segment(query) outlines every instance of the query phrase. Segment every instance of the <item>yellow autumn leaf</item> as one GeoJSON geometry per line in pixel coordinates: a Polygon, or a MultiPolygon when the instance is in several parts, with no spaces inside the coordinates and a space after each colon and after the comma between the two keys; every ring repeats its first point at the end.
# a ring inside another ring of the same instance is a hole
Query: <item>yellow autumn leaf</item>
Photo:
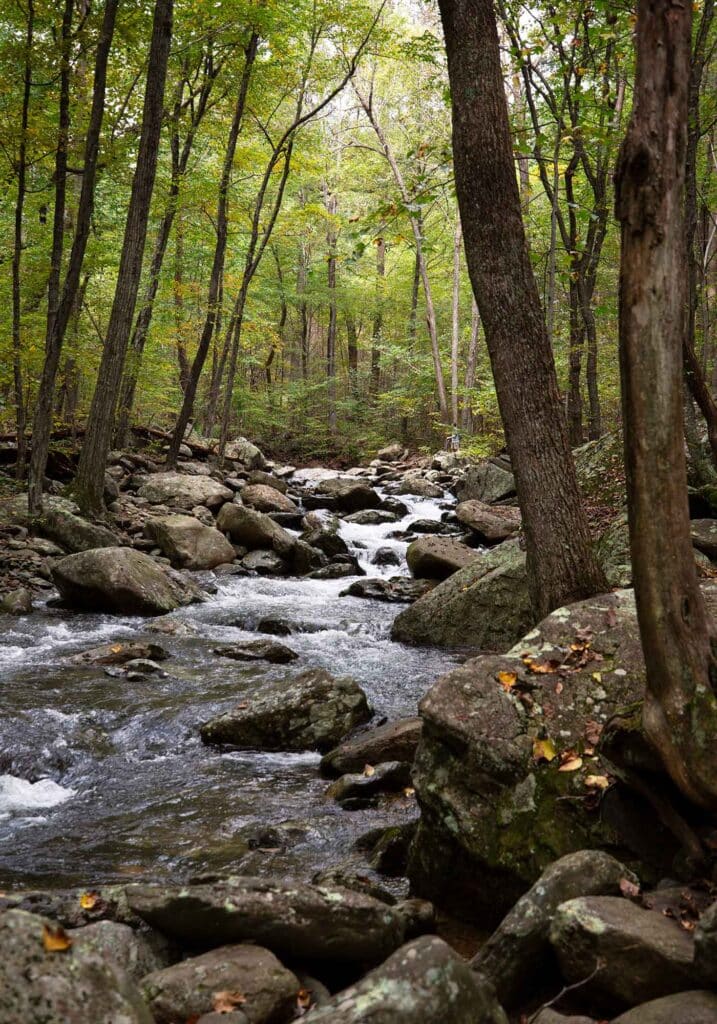
{"type": "Polygon", "coordinates": [[[554,743],[549,739],[536,739],[533,743],[533,757],[537,760],[544,760],[550,762],[558,755],[554,743]]]}
{"type": "Polygon", "coordinates": [[[224,990],[214,993],[212,1007],[215,1012],[220,1014],[232,1012],[238,1007],[246,1003],[246,998],[241,992],[237,991],[224,990]]]}
{"type": "Polygon", "coordinates": [[[363,775],[367,777],[372,777],[375,773],[375,768],[369,764],[365,764],[363,771],[363,775]]]}
{"type": "Polygon", "coordinates": [[[45,951],[50,953],[67,951],[72,945],[72,939],[61,926],[54,928],[47,925],[43,925],[42,940],[45,951]]]}
{"type": "Polygon", "coordinates": [[[578,756],[575,757],[571,758],[560,765],[558,770],[561,772],[572,772],[577,770],[583,766],[583,759],[578,756]]]}
{"type": "Polygon", "coordinates": [[[585,785],[591,788],[606,789],[609,785],[609,780],[607,776],[601,775],[588,775],[585,779],[585,785]]]}
{"type": "Polygon", "coordinates": [[[503,671],[499,671],[497,674],[497,678],[503,689],[508,693],[515,684],[517,680],[517,674],[513,672],[503,671]]]}
{"type": "Polygon", "coordinates": [[[85,910],[92,910],[96,906],[99,899],[99,893],[92,891],[87,891],[82,893],[79,900],[81,908],[85,910]]]}

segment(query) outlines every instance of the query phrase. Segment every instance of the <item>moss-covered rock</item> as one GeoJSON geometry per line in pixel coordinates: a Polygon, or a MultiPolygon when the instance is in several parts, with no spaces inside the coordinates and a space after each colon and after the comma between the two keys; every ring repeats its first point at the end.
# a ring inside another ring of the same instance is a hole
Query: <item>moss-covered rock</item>
{"type": "Polygon", "coordinates": [[[624,507],[626,499],[626,490],[622,433],[618,430],[604,435],[598,440],[590,441],[576,449],[573,454],[579,486],[584,498],[591,504],[609,507],[618,510],[624,507]]]}

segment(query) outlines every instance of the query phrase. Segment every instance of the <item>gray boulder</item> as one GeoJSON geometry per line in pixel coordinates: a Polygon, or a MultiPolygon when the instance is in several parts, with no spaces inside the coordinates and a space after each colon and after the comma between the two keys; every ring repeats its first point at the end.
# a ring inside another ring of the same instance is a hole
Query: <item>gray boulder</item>
{"type": "Polygon", "coordinates": [[[328,888],[291,880],[285,881],[243,876],[179,887],[136,885],[127,888],[128,904],[143,919],[169,936],[200,948],[247,941],[264,946],[277,955],[307,960],[370,963],[380,962],[401,944],[403,936],[402,920],[390,907],[368,896],[340,888],[328,888]]]}
{"type": "Polygon", "coordinates": [[[286,480],[275,475],[261,470],[253,470],[249,473],[248,480],[249,484],[253,485],[260,484],[274,489],[285,495],[289,487],[286,480]]]}
{"type": "Polygon", "coordinates": [[[195,506],[201,505],[214,509],[233,499],[233,491],[208,476],[184,474],[171,472],[150,475],[139,489],[138,495],[153,504],[166,504],[185,509],[191,509],[195,506]]]}
{"type": "Polygon", "coordinates": [[[596,999],[608,1010],[629,1007],[694,987],[695,975],[693,964],[694,943],[692,937],[676,922],[658,912],[644,909],[626,899],[613,896],[592,896],[569,900],[557,908],[550,930],[550,940],[557,956],[561,971],[567,983],[586,982],[582,987],[583,993],[596,999]]]}
{"type": "Polygon", "coordinates": [[[344,805],[350,804],[353,810],[367,803],[379,793],[400,791],[411,785],[410,763],[401,761],[389,761],[368,767],[362,772],[344,774],[326,788],[326,795],[344,805]]]}
{"type": "Polygon", "coordinates": [[[232,562],[235,557],[234,549],[224,535],[216,528],[204,525],[192,516],[184,515],[169,516],[152,518],[145,523],[145,533],[153,540],[175,567],[196,570],[205,570],[212,569],[221,564],[232,562]]]}
{"type": "Polygon", "coordinates": [[[100,645],[71,656],[68,660],[73,664],[94,666],[119,665],[138,659],[150,659],[155,661],[164,660],[167,656],[167,652],[161,646],[152,643],[132,642],[118,642],[100,645]]]}
{"type": "Polygon", "coordinates": [[[456,516],[461,523],[469,528],[478,538],[482,543],[491,544],[499,543],[513,536],[519,532],[521,524],[521,515],[519,509],[508,506],[491,506],[484,502],[476,499],[471,499],[458,504],[455,511],[456,516]]]}
{"type": "Polygon", "coordinates": [[[246,569],[258,573],[259,575],[276,576],[283,576],[288,574],[289,570],[289,566],[287,562],[274,551],[257,549],[250,552],[242,558],[241,564],[246,569]]]}
{"type": "Polygon", "coordinates": [[[456,484],[455,491],[460,502],[471,500],[476,500],[490,504],[513,495],[515,491],[515,481],[512,473],[499,466],[488,461],[468,468],[456,484]]]}
{"type": "Polygon", "coordinates": [[[404,456],[405,450],[403,446],[397,443],[393,443],[379,450],[376,455],[376,458],[385,462],[395,462],[400,460],[404,456]]]}
{"type": "Polygon", "coordinates": [[[217,528],[224,533],[228,533],[232,541],[249,549],[271,549],[283,558],[291,557],[296,543],[295,538],[266,514],[243,506],[228,502],[221,507],[217,519],[217,528]]]}
{"type": "Polygon", "coordinates": [[[240,496],[243,503],[261,512],[287,512],[292,513],[297,511],[297,506],[290,498],[273,487],[265,484],[251,484],[241,489],[240,496]]]}
{"type": "Polygon", "coordinates": [[[681,992],[658,999],[630,1009],[613,1020],[612,1024],[714,1024],[717,1020],[717,994],[704,990],[693,990],[681,992]]]}
{"type": "Polygon", "coordinates": [[[31,592],[25,588],[20,587],[4,595],[0,599],[0,613],[3,613],[18,616],[23,616],[31,613],[33,609],[31,592]]]}
{"type": "Polygon", "coordinates": [[[71,606],[83,610],[132,615],[161,615],[201,599],[201,591],[178,575],[162,568],[149,556],[130,548],[101,548],[69,555],[57,561],[52,568],[52,579],[65,602],[71,606]]]}
{"type": "Polygon", "coordinates": [[[413,577],[443,580],[469,565],[481,557],[479,552],[455,539],[432,536],[423,536],[409,545],[406,556],[413,577]]]}
{"type": "Polygon", "coordinates": [[[234,995],[237,1007],[251,1024],[278,1024],[292,1019],[300,986],[298,979],[268,950],[254,945],[231,945],[221,947],[166,968],[148,974],[142,981],[141,988],[157,1024],[174,1024],[178,1021],[183,1022],[215,1009],[219,994],[225,993],[225,1004],[232,1005],[234,995]]]}
{"type": "Polygon", "coordinates": [[[105,527],[88,521],[68,511],[49,506],[36,521],[36,527],[42,535],[57,543],[70,552],[76,552],[105,547],[117,547],[118,539],[114,533],[105,527]]]}
{"type": "Polygon", "coordinates": [[[70,935],[65,933],[51,920],[20,910],[9,910],[0,914],[0,942],[3,952],[0,964],[1,1017],[4,1024],[142,1024],[152,1024],[152,1017],[139,992],[121,966],[80,944],[76,948],[70,935]]]}
{"type": "Polygon", "coordinates": [[[322,757],[321,764],[321,773],[327,776],[335,776],[362,771],[366,764],[373,765],[387,761],[412,762],[421,736],[422,720],[416,717],[388,723],[377,728],[365,731],[354,737],[345,741],[322,757]]]}
{"type": "Polygon", "coordinates": [[[418,473],[410,473],[405,475],[400,484],[397,491],[399,495],[403,494],[412,495],[428,498],[438,498],[443,497],[443,490],[439,485],[428,480],[418,473]]]}
{"type": "Polygon", "coordinates": [[[506,542],[485,553],[478,554],[466,565],[398,615],[392,626],[392,639],[408,643],[485,650],[505,648],[516,641],[532,623],[524,554],[516,540],[506,542]]]}
{"type": "Polygon", "coordinates": [[[388,578],[370,578],[353,581],[346,590],[341,592],[339,596],[351,596],[382,601],[390,603],[408,603],[418,600],[435,587],[437,581],[429,580],[417,580],[399,576],[388,578]]]}
{"type": "Polygon", "coordinates": [[[333,500],[337,509],[347,512],[353,512],[365,509],[377,508],[381,505],[381,500],[376,492],[364,481],[353,478],[338,478],[322,479],[317,486],[317,494],[327,496],[333,500]]]}
{"type": "Polygon", "coordinates": [[[244,437],[240,437],[226,443],[224,454],[227,459],[240,462],[248,469],[263,469],[266,465],[266,460],[260,449],[254,444],[244,437]]]}
{"type": "Polygon", "coordinates": [[[395,522],[397,518],[395,513],[381,509],[365,509],[345,516],[343,521],[358,525],[378,525],[395,522]]]}
{"type": "Polygon", "coordinates": [[[172,951],[166,939],[158,933],[131,927],[127,924],[109,920],[101,920],[76,929],[68,933],[72,941],[72,949],[77,953],[84,952],[97,954],[105,960],[118,965],[137,983],[148,973],[168,966],[172,958],[172,951]]]}
{"type": "Polygon", "coordinates": [[[279,750],[329,750],[353,728],[369,719],[372,713],[364,693],[353,679],[334,677],[322,669],[313,669],[287,681],[270,681],[251,693],[250,697],[233,709],[205,723],[200,731],[204,743],[231,745],[246,749],[279,750]]]}
{"type": "Polygon", "coordinates": [[[696,519],[691,521],[690,526],[691,537],[693,546],[706,555],[711,559],[717,559],[717,520],[713,519],[696,519]]]}
{"type": "Polygon", "coordinates": [[[717,902],[714,902],[701,914],[695,930],[695,966],[704,984],[717,985],[717,902]]]}
{"type": "Polygon", "coordinates": [[[300,539],[310,546],[321,551],[329,557],[348,553],[348,546],[338,533],[339,521],[334,516],[331,519],[308,523],[300,539]]]}
{"type": "Polygon", "coordinates": [[[403,946],[378,967],[356,984],[334,996],[329,1003],[312,1010],[305,1016],[306,1024],[508,1024],[507,1017],[497,1002],[490,985],[472,971],[444,941],[435,935],[419,938],[403,946]]]}
{"type": "Polygon", "coordinates": [[[274,664],[285,664],[298,659],[298,654],[284,644],[274,641],[258,639],[250,641],[242,641],[229,645],[215,648],[213,653],[233,660],[250,662],[257,661],[267,661],[274,664]]]}

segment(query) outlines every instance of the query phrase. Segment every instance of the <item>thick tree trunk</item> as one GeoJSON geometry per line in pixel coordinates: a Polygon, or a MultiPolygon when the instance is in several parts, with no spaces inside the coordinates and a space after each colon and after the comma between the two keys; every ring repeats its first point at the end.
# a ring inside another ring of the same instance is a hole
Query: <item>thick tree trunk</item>
{"type": "Polygon", "coordinates": [[[462,232],[460,218],[457,218],[454,234],[453,251],[452,309],[451,377],[451,401],[452,425],[455,430],[458,426],[459,408],[458,377],[459,366],[460,316],[459,302],[460,298],[460,263],[462,240],[462,232]]]}
{"type": "Polygon", "coordinates": [[[114,412],[122,379],[140,282],[150,207],[154,186],[164,107],[164,93],[172,30],[173,0],[156,0],[142,117],[142,128],[126,223],[117,281],[103,352],[88,420],[86,436],[80,457],[74,491],[78,502],[85,511],[100,512],[103,508],[104,476],[114,423],[114,412]]]}
{"type": "Polygon", "coordinates": [[[595,556],[578,488],[559,397],[555,368],[524,234],[500,59],[495,16],[491,0],[440,0],[453,102],[453,145],[456,182],[469,272],[482,320],[523,517],[531,598],[536,619],[565,602],[577,600],[608,588],[595,556]]]}
{"type": "Polygon", "coordinates": [[[326,364],[329,431],[332,435],[336,433],[337,427],[336,396],[336,358],[337,336],[337,310],[336,287],[337,257],[336,253],[337,239],[336,218],[338,206],[337,193],[327,193],[326,204],[328,217],[327,238],[328,257],[327,262],[327,285],[329,296],[329,320],[327,329],[326,352],[326,364]]]}
{"type": "Polygon", "coordinates": [[[616,178],[616,213],[621,222],[620,349],[629,517],[634,584],[641,638],[647,667],[643,722],[647,734],[657,748],[671,777],[688,797],[707,806],[717,808],[717,666],[712,645],[712,630],[697,580],[690,530],[687,496],[681,375],[687,289],[684,191],[692,5],[677,6],[673,0],[640,0],[637,21],[637,69],[632,117],[620,157],[616,178]]]}
{"type": "MultiPolygon", "coordinates": [[[[100,136],[104,112],[107,68],[119,0],[106,0],[102,24],[96,51],[92,103],[85,145],[82,182],[73,241],[62,291],[54,311],[50,308],[46,344],[45,359],[36,404],[32,435],[32,449],[29,478],[29,509],[34,515],[41,510],[43,483],[48,454],[55,383],[67,325],[74,306],[80,281],[80,276],[91,225],[100,136]]],[[[61,164],[66,169],[66,145],[64,154],[59,153],[64,141],[61,130],[56,159],[56,168],[61,164]]],[[[53,260],[57,252],[56,231],[53,235],[53,260]]]]}

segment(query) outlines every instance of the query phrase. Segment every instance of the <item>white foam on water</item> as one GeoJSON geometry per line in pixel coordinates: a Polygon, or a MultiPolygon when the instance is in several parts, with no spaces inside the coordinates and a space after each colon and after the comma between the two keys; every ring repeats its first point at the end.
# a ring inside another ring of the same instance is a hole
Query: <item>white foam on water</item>
{"type": "Polygon", "coordinates": [[[8,774],[0,775],[0,813],[45,809],[54,807],[65,802],[75,795],[77,791],[62,786],[50,779],[42,779],[34,783],[8,774]]]}

